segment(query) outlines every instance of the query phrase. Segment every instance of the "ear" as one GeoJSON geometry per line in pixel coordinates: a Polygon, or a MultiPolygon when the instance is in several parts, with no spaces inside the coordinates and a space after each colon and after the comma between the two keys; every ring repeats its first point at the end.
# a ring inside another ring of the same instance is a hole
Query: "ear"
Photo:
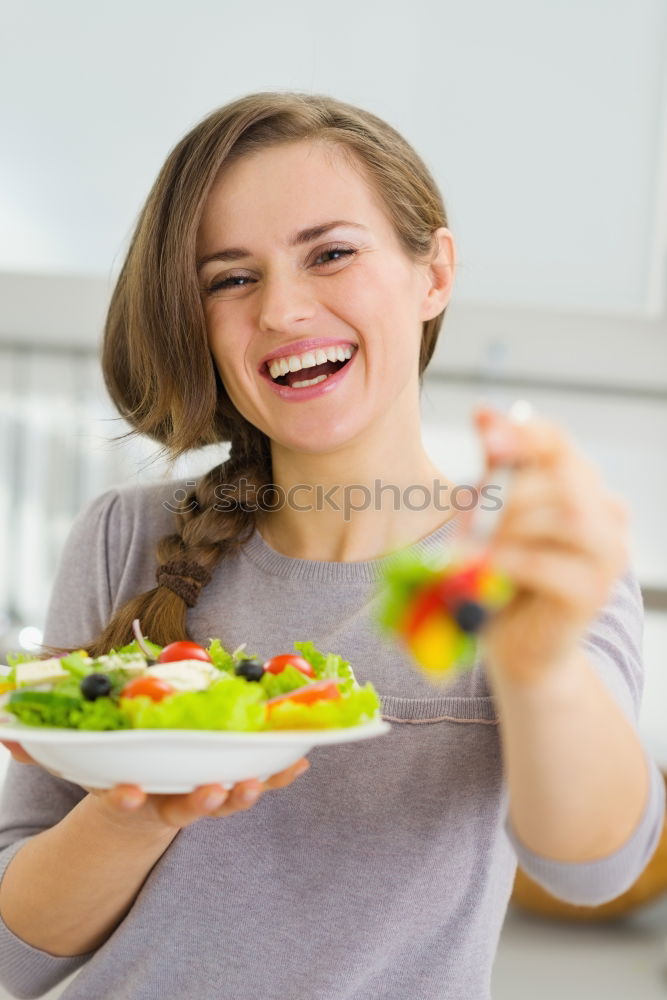
{"type": "Polygon", "coordinates": [[[441,227],[433,233],[434,249],[430,262],[425,267],[426,291],[422,304],[420,319],[424,321],[435,317],[440,314],[449,302],[453,288],[456,266],[456,249],[453,237],[449,229],[441,227]]]}

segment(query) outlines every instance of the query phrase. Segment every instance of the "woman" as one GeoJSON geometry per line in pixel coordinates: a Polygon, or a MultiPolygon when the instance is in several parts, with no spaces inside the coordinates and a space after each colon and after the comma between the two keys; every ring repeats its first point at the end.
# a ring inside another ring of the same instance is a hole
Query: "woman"
{"type": "Polygon", "coordinates": [[[184,796],[147,796],[131,785],[95,796],[36,767],[12,761],[3,798],[2,971],[9,988],[33,997],[85,964],[65,994],[69,998],[279,998],[488,998],[493,958],[519,855],[523,868],[564,898],[591,903],[615,896],[635,879],[656,847],[664,812],[663,783],[635,733],[641,686],[641,599],[627,562],[625,511],[559,429],[538,420],[518,430],[488,410],[477,414],[489,465],[509,459],[521,467],[492,544],[495,558],[517,583],[517,596],[489,628],[485,658],[444,693],[435,691],[373,626],[374,593],[384,554],[397,546],[436,551],[451,538],[460,517],[434,500],[452,485],[427,457],[420,438],[419,390],[453,287],[456,254],[439,191],[421,159],[392,128],[368,112],[321,95],[263,92],[234,101],[197,125],[170,154],[144,208],[109,310],[102,363],[111,397],[135,429],[159,441],[172,457],[211,442],[231,442],[231,456],[188,489],[182,481],[109,490],[79,515],[67,542],[45,628],[48,646],[101,652],[129,640],[134,617],[153,641],[219,636],[228,649],[247,641],[262,658],[288,649],[301,637],[351,659],[360,681],[373,680],[393,730],[381,739],[313,750],[309,775],[296,783],[297,766],[266,782],[244,781],[228,794],[211,785],[184,796]],[[374,496],[375,481],[432,497],[427,504],[396,504],[393,488],[374,496]],[[270,484],[279,503],[258,503],[270,484]]]}

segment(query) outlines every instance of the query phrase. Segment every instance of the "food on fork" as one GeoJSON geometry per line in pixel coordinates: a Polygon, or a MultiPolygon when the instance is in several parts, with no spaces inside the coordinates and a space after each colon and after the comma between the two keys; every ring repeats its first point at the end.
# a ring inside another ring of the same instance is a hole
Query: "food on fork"
{"type": "Polygon", "coordinates": [[[490,615],[501,608],[513,596],[513,585],[506,575],[496,571],[486,557],[452,561],[443,565],[413,552],[396,553],[384,568],[378,607],[378,621],[382,629],[403,644],[419,667],[436,683],[447,683],[474,665],[478,649],[478,637],[490,615]]]}

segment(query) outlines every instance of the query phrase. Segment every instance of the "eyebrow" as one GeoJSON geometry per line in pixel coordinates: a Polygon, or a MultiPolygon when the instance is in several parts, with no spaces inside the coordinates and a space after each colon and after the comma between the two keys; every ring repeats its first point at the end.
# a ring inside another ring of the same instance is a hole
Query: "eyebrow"
{"type": "MultiPolygon", "coordinates": [[[[335,220],[313,226],[292,234],[287,241],[288,246],[296,246],[305,244],[317,239],[335,227],[346,226],[365,230],[368,228],[358,223],[344,220],[335,220]]],[[[197,262],[197,270],[201,269],[206,263],[213,261],[235,261],[252,255],[246,248],[226,248],[200,258],[197,262]]]]}

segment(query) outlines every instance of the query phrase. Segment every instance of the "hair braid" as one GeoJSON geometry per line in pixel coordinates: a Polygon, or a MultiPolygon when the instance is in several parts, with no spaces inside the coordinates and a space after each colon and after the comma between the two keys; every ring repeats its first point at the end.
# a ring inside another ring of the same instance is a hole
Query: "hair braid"
{"type": "MultiPolygon", "coordinates": [[[[113,617],[101,634],[91,641],[82,643],[92,657],[100,656],[133,640],[132,624],[135,619],[140,619],[143,635],[161,646],[180,639],[191,639],[186,624],[188,607],[193,606],[217,565],[224,557],[239,549],[252,536],[256,521],[255,505],[244,501],[243,490],[239,487],[242,480],[249,485],[249,493],[271,483],[271,461],[268,440],[262,432],[246,423],[232,438],[232,449],[226,461],[208,471],[181,503],[182,510],[174,513],[177,531],[158,540],[156,552],[158,564],[191,563],[205,572],[188,578],[186,571],[179,578],[192,585],[191,591],[186,587],[183,593],[193,595],[190,600],[161,584],[127,601],[113,617]],[[225,509],[221,509],[219,503],[220,485],[225,487],[225,509]]],[[[45,655],[61,655],[70,651],[49,646],[45,655]]]]}

